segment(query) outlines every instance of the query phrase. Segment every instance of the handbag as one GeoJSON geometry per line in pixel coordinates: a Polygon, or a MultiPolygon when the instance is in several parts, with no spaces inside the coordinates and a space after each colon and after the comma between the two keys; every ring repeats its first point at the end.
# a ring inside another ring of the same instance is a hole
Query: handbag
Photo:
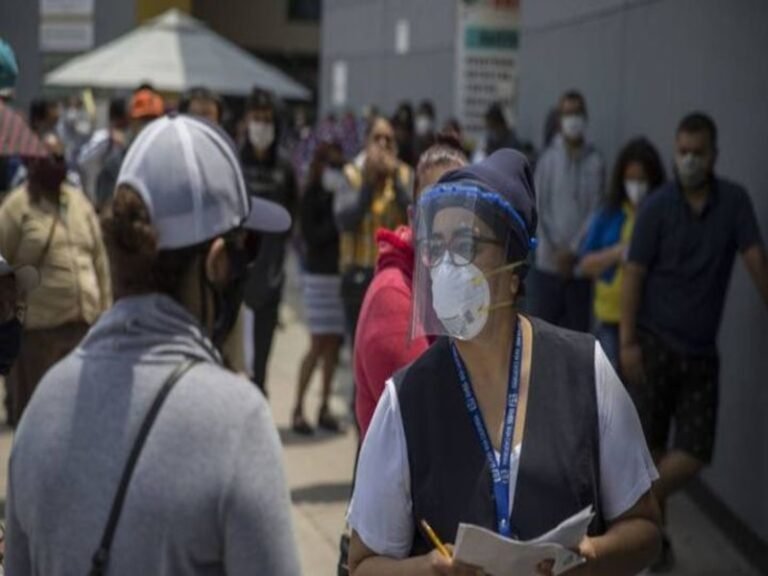
{"type": "Polygon", "coordinates": [[[126,463],[112,505],[109,517],[99,547],[93,555],[89,576],[103,576],[107,571],[111,547],[132,475],[150,431],[166,399],[175,385],[198,361],[189,358],[179,364],[160,388],[141,426],[126,463]]]}

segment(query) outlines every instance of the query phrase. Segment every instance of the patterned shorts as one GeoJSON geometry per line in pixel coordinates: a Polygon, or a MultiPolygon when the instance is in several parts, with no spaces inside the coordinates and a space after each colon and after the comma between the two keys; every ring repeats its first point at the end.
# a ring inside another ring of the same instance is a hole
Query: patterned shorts
{"type": "Polygon", "coordinates": [[[646,379],[645,385],[629,389],[639,412],[649,447],[653,451],[663,452],[670,448],[685,452],[705,464],[710,463],[713,455],[716,427],[719,389],[719,360],[716,355],[696,356],[682,354],[671,349],[656,337],[646,332],[641,332],[639,336],[646,379]],[[674,435],[671,446],[669,440],[674,423],[674,435]]]}

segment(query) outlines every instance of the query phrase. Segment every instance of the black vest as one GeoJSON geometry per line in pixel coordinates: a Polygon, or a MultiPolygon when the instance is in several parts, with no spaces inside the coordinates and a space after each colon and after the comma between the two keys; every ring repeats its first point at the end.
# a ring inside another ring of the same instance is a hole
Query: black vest
{"type": "MultiPolygon", "coordinates": [[[[560,329],[536,319],[531,319],[533,327],[533,349],[525,428],[510,524],[513,534],[522,541],[542,535],[591,503],[598,513],[590,528],[591,536],[605,532],[600,502],[599,423],[597,412],[594,361],[595,340],[592,336],[560,329]]],[[[413,519],[417,527],[421,519],[426,519],[445,542],[454,542],[460,522],[471,523],[496,531],[496,517],[492,482],[486,457],[468,413],[447,339],[440,339],[420,358],[395,376],[408,453],[410,471],[413,519]]],[[[411,555],[425,554],[433,548],[416,529],[411,555]]]]}

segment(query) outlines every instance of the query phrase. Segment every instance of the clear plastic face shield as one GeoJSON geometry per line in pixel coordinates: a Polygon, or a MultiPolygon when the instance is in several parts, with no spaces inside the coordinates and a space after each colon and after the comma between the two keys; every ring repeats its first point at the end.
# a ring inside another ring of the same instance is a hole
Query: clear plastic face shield
{"type": "Polygon", "coordinates": [[[523,249],[518,230],[526,230],[522,219],[501,196],[473,185],[451,184],[437,184],[423,194],[416,208],[414,225],[415,239],[414,297],[411,330],[412,339],[423,336],[447,336],[466,341],[478,338],[494,338],[501,322],[508,322],[516,301],[520,284],[516,278],[526,263],[527,246],[523,249]]]}

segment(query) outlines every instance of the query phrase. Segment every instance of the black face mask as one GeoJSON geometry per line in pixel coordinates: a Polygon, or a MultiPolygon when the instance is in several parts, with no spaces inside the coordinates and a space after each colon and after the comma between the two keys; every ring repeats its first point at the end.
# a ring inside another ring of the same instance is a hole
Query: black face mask
{"type": "Polygon", "coordinates": [[[19,354],[22,334],[22,323],[15,318],[0,325],[0,375],[7,375],[19,354]]]}
{"type": "MultiPolygon", "coordinates": [[[[259,236],[249,236],[245,248],[238,248],[231,239],[225,240],[230,265],[231,275],[230,281],[225,288],[217,288],[203,275],[203,282],[214,295],[214,320],[211,338],[215,346],[220,349],[236,324],[244,297],[244,290],[248,267],[258,252],[259,236]]],[[[203,303],[204,318],[208,315],[204,298],[203,303]]]]}

